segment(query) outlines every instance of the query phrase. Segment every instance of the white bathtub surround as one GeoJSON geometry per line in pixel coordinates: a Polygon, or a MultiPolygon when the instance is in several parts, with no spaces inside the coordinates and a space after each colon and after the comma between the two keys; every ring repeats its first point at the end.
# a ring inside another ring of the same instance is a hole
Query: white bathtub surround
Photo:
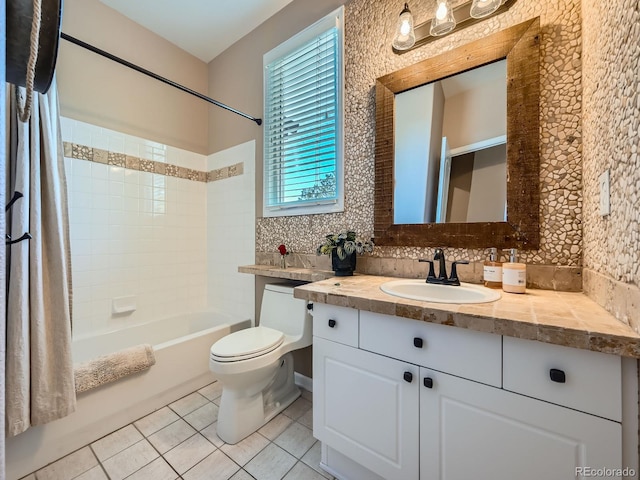
{"type": "Polygon", "coordinates": [[[57,89],[55,79],[48,94],[36,94],[32,99],[30,120],[24,123],[18,119],[16,95],[19,91],[23,103],[24,89],[12,86],[10,92],[11,114],[7,117],[13,133],[7,171],[10,179],[9,199],[19,191],[23,197],[17,199],[9,211],[11,222],[7,229],[11,239],[18,240],[27,232],[31,234],[31,239],[18,242],[8,247],[7,281],[6,369],[3,373],[6,383],[6,435],[17,435],[35,425],[41,425],[66,416],[75,410],[76,403],[71,352],[71,311],[70,307],[71,283],[69,233],[65,176],[60,135],[57,89]]]}
{"type": "Polygon", "coordinates": [[[13,480],[39,469],[58,458],[68,454],[133,421],[210,383],[213,379],[208,367],[208,350],[214,342],[231,332],[251,326],[251,320],[217,312],[204,311],[199,314],[186,315],[140,325],[105,335],[86,336],[74,342],[74,358],[87,360],[103,353],[121,349],[144,342],[152,342],[157,364],[149,369],[79,395],[76,412],[56,422],[33,428],[7,441],[7,478],[13,480]]]}
{"type": "Polygon", "coordinates": [[[74,372],[76,393],[82,393],[122,378],[148,369],[156,363],[153,347],[147,343],[136,346],[98,357],[83,363],[78,364],[74,364],[74,372]]]}
{"type": "Polygon", "coordinates": [[[230,167],[236,174],[207,183],[207,245],[208,301],[210,306],[251,318],[255,315],[254,304],[255,280],[250,276],[238,273],[238,266],[255,263],[255,141],[251,141],[208,156],[207,171],[225,172],[224,167],[230,167]],[[242,164],[242,174],[237,174],[238,164],[242,164]]]}
{"type": "MultiPolygon", "coordinates": [[[[107,332],[187,312],[202,310],[206,305],[207,279],[206,260],[206,184],[202,182],[75,158],[65,158],[69,183],[71,243],[74,289],[73,313],[75,338],[101,332],[107,332]],[[120,297],[135,297],[136,311],[124,314],[113,314],[113,300],[120,297]]],[[[63,137],[65,141],[131,157],[137,157],[205,172],[207,157],[69,119],[63,119],[63,137]]]]}
{"type": "Polygon", "coordinates": [[[64,419],[28,431],[9,440],[7,447],[7,476],[13,480],[22,477],[126,424],[210,383],[213,378],[208,368],[208,352],[212,344],[230,332],[251,326],[254,315],[254,278],[237,273],[238,265],[255,263],[255,146],[252,142],[206,157],[111,131],[66,118],[63,124],[63,140],[113,154],[125,155],[125,166],[101,162],[105,158],[86,160],[76,151],[77,158],[64,158],[69,186],[71,243],[74,289],[73,307],[74,327],[73,357],[75,362],[83,362],[142,343],[152,344],[157,364],[149,369],[79,395],[77,411],[64,419]],[[178,177],[172,166],[202,172],[213,171],[209,182],[178,177]],[[153,160],[154,172],[142,171],[141,159],[153,160]],[[138,159],[140,169],[127,168],[127,159],[134,167],[138,159]],[[166,171],[155,171],[162,162],[167,164],[166,171]]]}

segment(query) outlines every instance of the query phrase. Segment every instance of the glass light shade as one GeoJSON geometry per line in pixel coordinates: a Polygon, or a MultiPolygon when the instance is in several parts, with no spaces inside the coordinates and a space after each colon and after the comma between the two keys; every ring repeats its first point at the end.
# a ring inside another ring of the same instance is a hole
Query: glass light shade
{"type": "Polygon", "coordinates": [[[482,18],[490,15],[496,11],[500,6],[503,0],[473,0],[470,12],[471,17],[476,18],[482,18]]]}
{"type": "Polygon", "coordinates": [[[430,33],[433,36],[440,36],[448,33],[454,29],[456,25],[456,22],[448,0],[437,0],[437,6],[435,14],[431,24],[430,33]]]}
{"type": "Polygon", "coordinates": [[[392,43],[393,47],[397,50],[405,50],[411,48],[415,43],[414,23],[412,15],[407,4],[405,3],[404,7],[399,17],[395,36],[392,43]]]}

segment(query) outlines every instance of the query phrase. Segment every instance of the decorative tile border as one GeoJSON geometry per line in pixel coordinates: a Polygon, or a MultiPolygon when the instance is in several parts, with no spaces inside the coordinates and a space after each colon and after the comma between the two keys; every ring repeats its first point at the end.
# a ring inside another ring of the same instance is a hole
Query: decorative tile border
{"type": "Polygon", "coordinates": [[[213,170],[208,172],[208,182],[220,180],[231,177],[241,175],[244,173],[244,166],[242,162],[236,164],[221,168],[213,170]]]}
{"type": "Polygon", "coordinates": [[[63,142],[64,156],[70,158],[84,160],[107,165],[116,166],[132,170],[158,174],[166,176],[170,176],[197,182],[211,182],[242,175],[245,171],[243,162],[206,172],[170,164],[109,151],[69,142],[63,142]]]}

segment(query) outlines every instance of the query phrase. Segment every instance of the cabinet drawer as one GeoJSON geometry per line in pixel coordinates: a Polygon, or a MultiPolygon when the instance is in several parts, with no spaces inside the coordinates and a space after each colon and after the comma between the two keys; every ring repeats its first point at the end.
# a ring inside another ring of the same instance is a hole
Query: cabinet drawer
{"type": "Polygon", "coordinates": [[[503,375],[504,389],[617,421],[621,421],[622,399],[621,358],[613,355],[508,337],[504,337],[503,375]]]}
{"type": "Polygon", "coordinates": [[[336,306],[325,304],[314,303],[313,312],[313,335],[344,344],[356,347],[358,346],[358,310],[349,308],[336,306]]]}
{"type": "Polygon", "coordinates": [[[501,369],[502,365],[501,336],[493,334],[477,332],[460,328],[429,323],[370,312],[360,311],[360,348],[385,355],[418,365],[501,388],[501,369]]]}

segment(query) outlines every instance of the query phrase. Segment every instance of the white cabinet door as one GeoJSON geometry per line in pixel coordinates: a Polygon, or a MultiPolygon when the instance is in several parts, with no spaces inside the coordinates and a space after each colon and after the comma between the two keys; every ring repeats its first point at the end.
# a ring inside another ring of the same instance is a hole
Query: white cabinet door
{"type": "Polygon", "coordinates": [[[385,357],[319,338],[314,336],[313,367],[314,390],[313,394],[314,410],[313,414],[314,436],[342,454],[388,480],[414,480],[418,478],[419,436],[418,367],[385,357]]]}
{"type": "Polygon", "coordinates": [[[420,480],[570,480],[585,478],[578,468],[621,468],[621,424],[513,393],[426,369],[421,369],[420,380],[420,480]],[[431,388],[424,386],[425,378],[431,379],[431,388]]]}

